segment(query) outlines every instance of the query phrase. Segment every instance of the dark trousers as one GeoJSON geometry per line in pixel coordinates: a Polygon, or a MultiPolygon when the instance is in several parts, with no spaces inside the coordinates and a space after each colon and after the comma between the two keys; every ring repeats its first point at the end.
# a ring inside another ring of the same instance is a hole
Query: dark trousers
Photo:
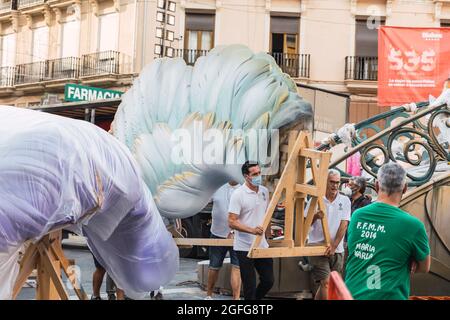
{"type": "Polygon", "coordinates": [[[272,287],[274,282],[273,267],[273,260],[270,258],[265,258],[251,259],[247,257],[248,252],[240,251],[236,251],[239,261],[239,265],[245,300],[261,300],[272,287]],[[256,276],[255,269],[258,273],[260,282],[258,286],[256,286],[256,276]]]}

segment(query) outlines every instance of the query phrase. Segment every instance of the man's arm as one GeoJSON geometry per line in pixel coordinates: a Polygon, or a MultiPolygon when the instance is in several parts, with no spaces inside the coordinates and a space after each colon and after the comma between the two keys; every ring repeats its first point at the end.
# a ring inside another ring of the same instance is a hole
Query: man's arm
{"type": "Polygon", "coordinates": [[[411,273],[428,273],[430,269],[431,261],[431,256],[429,255],[423,260],[418,262],[416,261],[412,261],[411,269],[411,273]]]}
{"type": "Polygon", "coordinates": [[[327,248],[326,255],[332,255],[334,254],[337,247],[343,238],[346,232],[348,225],[349,221],[345,220],[341,220],[338,230],[335,237],[334,241],[332,241],[331,245],[327,248]]]}
{"type": "Polygon", "coordinates": [[[264,231],[263,231],[262,227],[259,226],[255,228],[252,228],[246,225],[241,223],[239,220],[239,215],[230,212],[229,215],[228,219],[229,227],[232,229],[251,234],[258,235],[262,235],[264,231]]]}

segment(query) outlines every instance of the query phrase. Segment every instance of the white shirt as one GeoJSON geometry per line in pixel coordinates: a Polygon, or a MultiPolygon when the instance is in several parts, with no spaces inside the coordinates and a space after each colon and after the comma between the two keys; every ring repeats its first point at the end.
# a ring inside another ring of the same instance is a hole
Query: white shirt
{"type": "MultiPolygon", "coordinates": [[[[269,201],[269,194],[268,189],[263,186],[259,186],[257,193],[244,184],[234,191],[231,197],[229,209],[229,212],[238,215],[240,223],[252,228],[259,226],[262,226],[269,201]]],[[[257,235],[255,235],[235,230],[234,243],[233,247],[235,251],[249,251],[253,242],[257,235]]],[[[262,248],[268,248],[268,244],[264,234],[259,247],[262,248]]]]}
{"type": "Polygon", "coordinates": [[[213,194],[212,199],[213,203],[212,214],[212,218],[211,233],[218,237],[226,238],[231,230],[228,224],[228,212],[230,200],[231,196],[234,191],[240,187],[240,184],[233,186],[228,183],[226,183],[213,194]]]}
{"type": "MultiPolygon", "coordinates": [[[[324,196],[324,200],[326,207],[326,214],[331,240],[334,241],[341,222],[343,220],[350,221],[351,211],[351,203],[348,197],[338,194],[335,200],[332,202],[328,201],[324,196]]],[[[322,224],[322,222],[319,218],[311,227],[309,234],[309,238],[308,243],[313,244],[325,242],[324,238],[322,224]]],[[[344,237],[343,237],[336,249],[335,253],[344,253],[343,241],[344,237]]],[[[305,209],[304,216],[306,217],[310,205],[310,201],[305,209]]]]}

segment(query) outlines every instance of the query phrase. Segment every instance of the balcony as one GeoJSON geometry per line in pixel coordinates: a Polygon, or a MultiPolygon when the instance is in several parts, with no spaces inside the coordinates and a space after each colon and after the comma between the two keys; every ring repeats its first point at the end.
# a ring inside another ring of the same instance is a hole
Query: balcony
{"type": "Polygon", "coordinates": [[[19,88],[26,91],[33,91],[42,89],[44,85],[50,88],[54,88],[63,87],[68,80],[75,80],[79,78],[80,72],[80,58],[70,57],[65,58],[49,60],[17,65],[15,68],[14,85],[19,88]]]}
{"type": "Polygon", "coordinates": [[[49,80],[72,79],[77,79],[80,74],[80,69],[81,59],[74,57],[68,57],[64,58],[56,59],[52,60],[48,60],[48,74],[46,75],[46,79],[49,80]]]}
{"type": "Polygon", "coordinates": [[[345,60],[345,80],[375,81],[377,81],[378,71],[378,57],[370,57],[352,56],[348,56],[345,60]]]}
{"type": "Polygon", "coordinates": [[[130,58],[122,53],[109,50],[111,51],[106,51],[83,55],[81,59],[81,67],[80,78],[83,83],[88,84],[94,84],[103,86],[110,85],[121,80],[126,82],[130,82],[130,74],[132,73],[131,66],[132,64],[130,58]]]}
{"type": "Polygon", "coordinates": [[[276,52],[271,52],[270,55],[274,58],[276,62],[283,72],[288,74],[293,78],[310,78],[310,54],[291,54],[276,52]]]}
{"type": "Polygon", "coordinates": [[[0,67],[0,96],[9,95],[14,91],[15,79],[15,67],[0,67]]]}
{"type": "Polygon", "coordinates": [[[350,92],[355,93],[376,93],[377,88],[378,72],[378,57],[354,56],[347,56],[345,59],[345,82],[350,92]]]}
{"type": "Polygon", "coordinates": [[[206,56],[209,50],[203,50],[183,49],[175,49],[174,56],[175,57],[179,57],[183,58],[187,65],[194,65],[197,59],[202,56],[206,56]]]}
{"type": "Polygon", "coordinates": [[[45,80],[45,76],[48,69],[48,65],[47,61],[41,61],[37,62],[31,63],[16,65],[15,81],[15,85],[21,85],[41,82],[45,80]]]}

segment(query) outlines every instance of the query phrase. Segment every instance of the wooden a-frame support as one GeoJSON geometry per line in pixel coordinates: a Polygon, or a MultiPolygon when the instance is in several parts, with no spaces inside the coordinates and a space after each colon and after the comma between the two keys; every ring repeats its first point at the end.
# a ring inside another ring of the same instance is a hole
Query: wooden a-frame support
{"type": "Polygon", "coordinates": [[[285,257],[310,256],[319,256],[324,255],[327,248],[330,244],[330,238],[326,214],[321,221],[324,234],[325,243],[321,245],[307,246],[306,241],[317,207],[325,213],[326,209],[324,199],[331,153],[318,151],[314,149],[311,135],[304,132],[291,131],[289,137],[289,146],[288,159],[279,181],[266,211],[265,218],[262,226],[265,232],[269,225],[275,208],[284,193],[285,197],[285,222],[284,245],[276,247],[259,248],[262,238],[261,234],[256,237],[249,252],[248,256],[252,258],[285,257]],[[310,159],[313,185],[306,184],[306,171],[307,159],[310,159]],[[310,205],[306,217],[304,217],[305,200],[307,196],[311,196],[310,205]]]}
{"type": "MultiPolygon", "coordinates": [[[[276,257],[311,256],[324,255],[326,248],[330,243],[330,239],[326,214],[322,222],[324,232],[325,244],[318,246],[306,246],[306,240],[317,206],[325,213],[326,207],[323,198],[325,194],[331,152],[320,152],[313,149],[314,148],[311,136],[305,132],[291,131],[289,135],[289,143],[288,160],[266,211],[263,227],[265,231],[268,227],[275,208],[284,191],[285,194],[285,233],[284,240],[268,240],[269,248],[263,249],[258,247],[262,237],[257,236],[248,255],[253,258],[276,257]],[[306,169],[307,159],[311,159],[311,167],[313,179],[313,185],[306,184],[306,169]],[[311,196],[311,204],[305,219],[303,214],[306,196],[311,196]]],[[[225,239],[185,238],[173,231],[175,243],[180,247],[196,245],[207,246],[233,246],[233,239],[225,239]]]]}
{"type": "Polygon", "coordinates": [[[61,276],[61,268],[70,281],[75,292],[80,300],[87,300],[87,296],[77,278],[72,267],[72,273],[69,269],[74,263],[66,258],[61,246],[61,230],[46,234],[42,239],[37,242],[32,244],[26,249],[25,253],[20,262],[20,270],[13,289],[13,299],[16,299],[27,279],[35,268],[37,271],[36,300],[68,300],[69,296],[64,286],[61,276]]]}

